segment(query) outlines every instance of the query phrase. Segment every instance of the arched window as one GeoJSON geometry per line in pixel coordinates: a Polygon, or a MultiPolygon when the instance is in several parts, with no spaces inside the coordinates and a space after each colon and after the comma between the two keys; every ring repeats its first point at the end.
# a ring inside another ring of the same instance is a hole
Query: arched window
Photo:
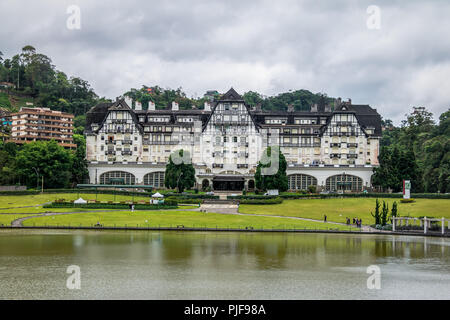
{"type": "Polygon", "coordinates": [[[147,185],[152,186],[155,188],[164,188],[164,186],[165,172],[155,172],[153,173],[149,173],[144,176],[144,185],[147,185]]]}
{"type": "Polygon", "coordinates": [[[132,174],[127,172],[119,171],[109,171],[111,172],[107,172],[100,175],[100,184],[122,185],[134,185],[135,183],[135,176],[132,174]]]}
{"type": "Polygon", "coordinates": [[[340,190],[345,191],[362,191],[363,186],[362,179],[356,176],[344,174],[340,174],[342,175],[337,175],[327,178],[326,183],[326,190],[331,191],[336,191],[340,190]]]}
{"type": "Polygon", "coordinates": [[[291,190],[307,190],[309,186],[314,185],[312,186],[317,186],[317,179],[314,177],[309,175],[301,174],[296,174],[292,175],[288,175],[288,183],[289,184],[288,188],[291,190]]]}

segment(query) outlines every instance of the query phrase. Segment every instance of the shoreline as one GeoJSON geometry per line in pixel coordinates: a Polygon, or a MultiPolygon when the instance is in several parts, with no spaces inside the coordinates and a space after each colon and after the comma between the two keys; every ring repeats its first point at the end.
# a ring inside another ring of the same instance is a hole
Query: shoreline
{"type": "Polygon", "coordinates": [[[446,238],[450,238],[450,233],[442,234],[437,232],[433,233],[408,232],[372,231],[356,231],[334,230],[295,229],[250,229],[222,228],[201,228],[185,227],[181,228],[169,227],[86,227],[80,226],[76,227],[64,226],[0,226],[0,230],[28,229],[43,230],[88,230],[99,231],[103,230],[108,231],[165,231],[210,232],[234,232],[243,233],[247,232],[252,233],[318,233],[341,234],[377,235],[399,235],[404,236],[446,238]]]}

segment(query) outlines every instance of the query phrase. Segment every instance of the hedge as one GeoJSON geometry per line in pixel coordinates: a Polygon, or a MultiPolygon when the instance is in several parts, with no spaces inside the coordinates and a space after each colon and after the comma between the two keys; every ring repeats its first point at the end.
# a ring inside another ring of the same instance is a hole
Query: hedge
{"type": "Polygon", "coordinates": [[[196,199],[180,197],[171,196],[166,198],[165,197],[165,201],[174,201],[175,203],[192,204],[196,204],[203,203],[203,199],[196,199]]]}
{"type": "MultiPolygon", "coordinates": [[[[79,204],[75,204],[72,202],[53,202],[52,204],[44,205],[43,208],[78,208],[101,209],[130,209],[129,204],[109,203],[97,203],[79,204]]],[[[162,205],[140,204],[135,204],[135,210],[154,210],[173,209],[177,209],[178,205],[172,202],[162,205]]]]}
{"type": "Polygon", "coordinates": [[[164,195],[167,197],[174,197],[184,199],[217,199],[221,198],[219,196],[202,194],[192,194],[184,193],[186,194],[174,193],[168,193],[164,195]]]}
{"type": "MultiPolygon", "coordinates": [[[[272,199],[278,197],[285,199],[332,198],[342,197],[353,198],[363,197],[372,198],[403,198],[403,195],[398,193],[347,193],[343,194],[282,194],[278,196],[250,195],[234,196],[235,197],[228,196],[227,199],[244,199],[248,200],[257,199],[272,199]]],[[[78,189],[44,189],[44,193],[48,194],[61,193],[108,194],[116,194],[133,196],[150,197],[150,192],[135,192],[115,190],[78,189]]],[[[219,199],[219,196],[200,194],[190,194],[168,193],[167,192],[166,197],[174,197],[182,199],[219,199]]],[[[411,197],[416,199],[420,198],[433,199],[450,199],[450,194],[426,193],[412,193],[411,197]]],[[[0,196],[23,195],[35,195],[40,194],[40,191],[32,190],[25,191],[0,191],[0,196]]]]}
{"type": "MultiPolygon", "coordinates": [[[[403,198],[403,194],[385,193],[350,193],[346,194],[282,194],[278,196],[249,195],[247,196],[229,196],[226,198],[231,200],[236,199],[255,200],[260,199],[273,199],[279,197],[283,199],[314,199],[321,198],[319,199],[336,198],[399,198],[403,198]]],[[[414,198],[439,199],[450,199],[450,194],[410,194],[414,198]]]]}
{"type": "Polygon", "coordinates": [[[281,204],[283,201],[284,200],[278,197],[277,198],[267,199],[243,199],[238,202],[241,204],[248,204],[253,205],[251,204],[258,205],[266,205],[281,204]]]}

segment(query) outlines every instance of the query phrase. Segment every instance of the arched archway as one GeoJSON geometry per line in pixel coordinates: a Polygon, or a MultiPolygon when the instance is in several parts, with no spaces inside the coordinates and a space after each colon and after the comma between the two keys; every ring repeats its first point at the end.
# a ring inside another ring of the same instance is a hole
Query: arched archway
{"type": "Polygon", "coordinates": [[[310,175],[302,174],[294,174],[288,176],[288,189],[293,190],[307,190],[309,186],[314,185],[312,186],[317,186],[318,184],[317,179],[314,177],[310,175]]]}
{"type": "Polygon", "coordinates": [[[144,176],[144,185],[148,185],[153,187],[154,188],[164,188],[165,172],[152,172],[154,173],[149,173],[144,176]]]}
{"type": "Polygon", "coordinates": [[[350,191],[357,192],[362,191],[363,187],[363,180],[359,177],[353,175],[343,174],[336,175],[326,178],[326,190],[331,191],[350,191]]]}
{"type": "Polygon", "coordinates": [[[210,185],[210,183],[208,179],[203,179],[202,184],[202,190],[206,190],[210,185]]]}
{"type": "Polygon", "coordinates": [[[249,180],[248,183],[248,189],[255,189],[255,181],[253,180],[249,180]]]}
{"type": "Polygon", "coordinates": [[[115,185],[133,185],[136,183],[136,179],[134,175],[130,173],[122,171],[110,171],[104,173],[100,175],[100,184],[108,185],[106,184],[115,185]]]}

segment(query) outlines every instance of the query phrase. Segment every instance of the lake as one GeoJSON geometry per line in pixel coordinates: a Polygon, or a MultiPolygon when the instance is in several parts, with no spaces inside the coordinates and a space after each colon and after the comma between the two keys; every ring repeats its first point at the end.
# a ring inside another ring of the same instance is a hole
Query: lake
{"type": "Polygon", "coordinates": [[[0,299],[297,299],[450,299],[450,239],[383,235],[274,233],[238,233],[163,231],[98,231],[50,230],[0,230],[0,299]],[[70,265],[80,266],[81,290],[67,289],[66,282],[70,275],[66,271],[70,265]],[[380,268],[381,289],[368,289],[367,280],[371,274],[367,274],[367,268],[374,265],[380,268]]]}

